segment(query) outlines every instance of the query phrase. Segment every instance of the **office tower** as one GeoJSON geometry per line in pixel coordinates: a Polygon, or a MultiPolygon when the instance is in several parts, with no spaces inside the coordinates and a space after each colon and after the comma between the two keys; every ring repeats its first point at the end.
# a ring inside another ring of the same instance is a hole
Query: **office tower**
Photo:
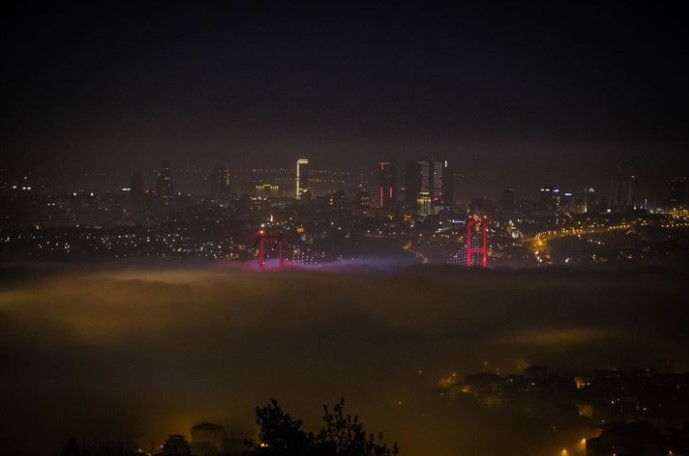
{"type": "Polygon", "coordinates": [[[595,187],[585,187],[584,192],[583,213],[596,214],[599,212],[599,206],[596,194],[596,190],[595,187]]]}
{"type": "Polygon", "coordinates": [[[633,207],[633,195],[632,193],[634,185],[635,175],[627,176],[612,178],[611,183],[608,204],[608,209],[624,209],[633,207]]]}
{"type": "Polygon", "coordinates": [[[441,188],[442,192],[442,199],[444,203],[450,203],[454,202],[454,178],[453,173],[451,169],[448,165],[448,161],[444,160],[441,174],[442,180],[441,188]]]}
{"type": "Polygon", "coordinates": [[[558,209],[566,213],[573,213],[575,209],[575,204],[572,191],[571,193],[566,191],[562,193],[562,194],[558,203],[558,209]]]}
{"type": "Polygon", "coordinates": [[[395,202],[397,198],[396,166],[390,161],[381,161],[379,164],[379,181],[378,204],[379,208],[389,208],[395,205],[395,202]]]}
{"type": "Polygon", "coordinates": [[[170,162],[166,160],[162,162],[162,166],[157,181],[157,191],[158,197],[166,203],[173,197],[173,188],[171,170],[170,166],[170,162]]]}
{"type": "Polygon", "coordinates": [[[543,187],[540,189],[539,200],[539,209],[543,211],[554,211],[555,207],[553,194],[555,189],[551,187],[543,187]]]}
{"type": "Polygon", "coordinates": [[[453,201],[453,182],[452,173],[446,160],[438,160],[430,159],[419,161],[413,160],[408,162],[406,167],[405,186],[405,202],[412,207],[418,207],[420,201],[424,201],[424,205],[429,199],[431,205],[441,205],[453,201]]]}
{"type": "Polygon", "coordinates": [[[297,199],[308,199],[310,195],[309,196],[308,177],[308,170],[309,160],[306,158],[301,158],[297,160],[296,169],[296,195],[295,195],[297,199]]]}
{"type": "Polygon", "coordinates": [[[211,199],[218,201],[228,201],[231,197],[231,172],[229,168],[219,167],[221,168],[214,168],[211,173],[211,199]]]}
{"type": "Polygon", "coordinates": [[[429,185],[431,197],[434,203],[444,203],[444,198],[443,191],[444,187],[443,183],[444,171],[444,162],[436,160],[428,160],[429,178],[429,185]]]}

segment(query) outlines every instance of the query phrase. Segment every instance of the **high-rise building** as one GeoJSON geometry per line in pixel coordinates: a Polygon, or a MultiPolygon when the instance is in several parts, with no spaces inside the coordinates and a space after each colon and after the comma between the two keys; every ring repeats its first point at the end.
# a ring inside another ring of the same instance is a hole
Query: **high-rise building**
{"type": "Polygon", "coordinates": [[[301,158],[297,160],[296,167],[296,195],[295,195],[297,199],[309,199],[310,196],[308,182],[308,176],[309,160],[306,158],[301,158]]]}
{"type": "Polygon", "coordinates": [[[546,187],[541,187],[539,197],[539,202],[538,206],[541,211],[545,211],[554,212],[555,208],[554,194],[556,189],[547,185],[546,187]]]}
{"type": "Polygon", "coordinates": [[[443,203],[450,203],[454,202],[454,178],[453,173],[451,169],[448,165],[448,161],[444,159],[442,170],[442,183],[441,187],[442,193],[442,199],[443,203]]]}
{"type": "Polygon", "coordinates": [[[211,173],[211,199],[218,201],[228,201],[231,197],[231,173],[230,168],[220,167],[218,168],[214,168],[211,173]]]}
{"type": "Polygon", "coordinates": [[[170,165],[168,160],[163,161],[157,181],[157,191],[158,197],[166,203],[173,197],[173,190],[172,177],[170,165]]]}
{"type": "Polygon", "coordinates": [[[430,205],[442,205],[453,201],[453,182],[452,173],[446,160],[438,160],[430,159],[419,161],[409,161],[406,166],[405,187],[405,201],[409,206],[418,207],[420,200],[425,202],[430,199],[430,205]]]}
{"type": "Polygon", "coordinates": [[[612,178],[611,183],[608,204],[608,209],[628,209],[633,207],[633,191],[635,176],[631,175],[632,176],[627,176],[612,178]]]}
{"type": "Polygon", "coordinates": [[[378,204],[379,208],[389,208],[395,205],[397,197],[397,182],[396,167],[394,163],[390,161],[381,161],[379,164],[379,179],[378,204]]]}
{"type": "Polygon", "coordinates": [[[585,187],[584,192],[583,213],[596,214],[599,212],[599,205],[598,200],[596,195],[596,191],[595,187],[585,187]]]}

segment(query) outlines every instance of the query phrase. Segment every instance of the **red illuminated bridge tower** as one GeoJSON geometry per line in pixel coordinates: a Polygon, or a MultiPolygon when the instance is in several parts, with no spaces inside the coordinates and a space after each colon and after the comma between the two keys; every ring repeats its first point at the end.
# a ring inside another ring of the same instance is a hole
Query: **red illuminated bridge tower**
{"type": "Polygon", "coordinates": [[[468,267],[479,263],[474,263],[475,256],[480,256],[480,265],[485,268],[487,265],[488,250],[487,245],[487,218],[485,215],[481,217],[475,215],[469,217],[466,224],[467,226],[466,253],[466,264],[468,267]]]}
{"type": "Polygon", "coordinates": [[[281,268],[285,266],[284,251],[284,247],[286,240],[282,233],[276,236],[272,236],[266,235],[265,230],[261,229],[259,232],[259,236],[254,246],[258,246],[258,252],[257,261],[259,270],[263,271],[265,267],[265,259],[266,241],[273,243],[272,248],[273,250],[278,248],[279,252],[279,265],[281,268]]]}

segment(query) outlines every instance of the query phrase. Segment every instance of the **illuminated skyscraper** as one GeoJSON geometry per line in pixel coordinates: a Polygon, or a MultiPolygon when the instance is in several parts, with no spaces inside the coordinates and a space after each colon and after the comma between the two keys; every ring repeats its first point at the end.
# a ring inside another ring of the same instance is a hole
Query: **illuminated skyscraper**
{"type": "Polygon", "coordinates": [[[599,206],[596,194],[596,190],[595,187],[584,187],[584,200],[583,213],[596,214],[599,212],[599,206]]]}
{"type": "Polygon", "coordinates": [[[231,195],[231,172],[229,168],[213,168],[211,175],[211,198],[217,201],[226,201],[230,199],[231,195]]]}
{"type": "Polygon", "coordinates": [[[397,198],[397,194],[396,167],[392,161],[381,161],[379,164],[379,185],[378,200],[380,208],[389,208],[395,205],[395,202],[397,198]]]}
{"type": "Polygon", "coordinates": [[[446,160],[432,160],[412,161],[407,162],[405,181],[405,202],[411,207],[417,207],[422,200],[426,204],[430,199],[430,204],[435,205],[442,205],[453,201],[453,185],[452,174],[446,160]]]}
{"type": "Polygon", "coordinates": [[[295,195],[297,199],[308,199],[309,195],[308,178],[308,170],[309,160],[306,158],[301,158],[297,160],[296,169],[296,195],[295,195]]]}

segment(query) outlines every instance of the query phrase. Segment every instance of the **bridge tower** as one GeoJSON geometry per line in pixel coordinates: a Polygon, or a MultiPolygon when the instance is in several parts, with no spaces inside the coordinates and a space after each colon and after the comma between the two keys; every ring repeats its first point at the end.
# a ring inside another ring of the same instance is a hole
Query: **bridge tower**
{"type": "Polygon", "coordinates": [[[467,228],[466,251],[466,263],[467,267],[473,266],[474,257],[479,254],[482,262],[480,263],[483,268],[487,267],[487,258],[488,254],[487,241],[487,228],[488,224],[486,215],[480,217],[475,215],[473,216],[470,215],[466,224],[467,228]],[[478,236],[479,240],[479,245],[477,248],[474,244],[478,236]]]}

